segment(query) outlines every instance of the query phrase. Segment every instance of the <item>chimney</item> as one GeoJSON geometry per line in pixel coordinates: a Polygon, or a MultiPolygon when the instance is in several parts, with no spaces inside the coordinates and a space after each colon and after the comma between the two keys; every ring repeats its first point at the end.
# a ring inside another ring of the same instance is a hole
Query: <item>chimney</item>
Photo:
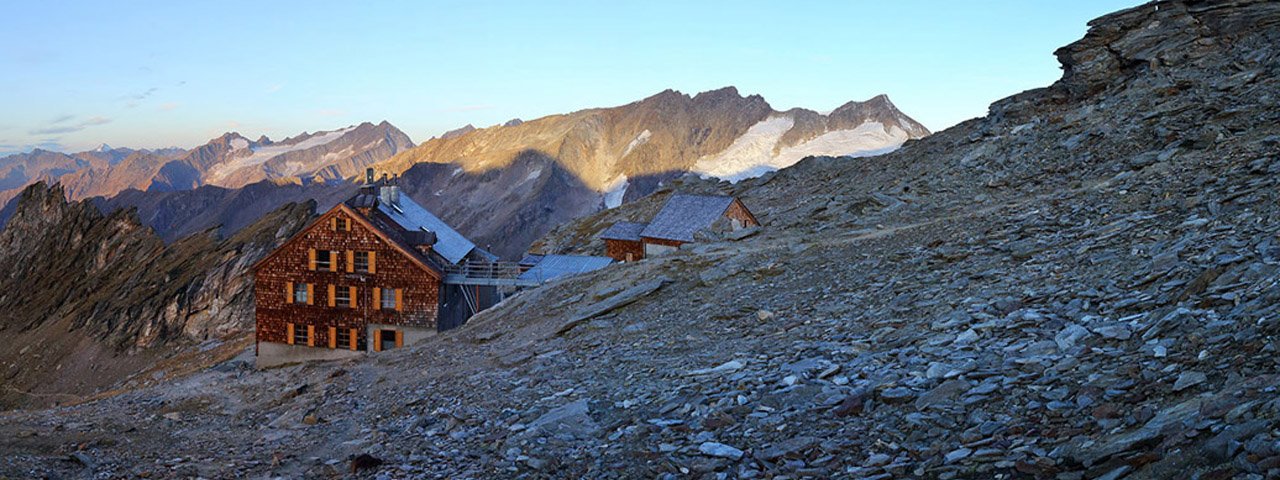
{"type": "Polygon", "coordinates": [[[384,204],[396,206],[399,206],[400,194],[399,187],[394,185],[387,185],[380,188],[379,191],[380,201],[384,204]]]}
{"type": "Polygon", "coordinates": [[[374,168],[370,167],[366,169],[366,184],[373,184],[375,179],[374,172],[374,168]]]}

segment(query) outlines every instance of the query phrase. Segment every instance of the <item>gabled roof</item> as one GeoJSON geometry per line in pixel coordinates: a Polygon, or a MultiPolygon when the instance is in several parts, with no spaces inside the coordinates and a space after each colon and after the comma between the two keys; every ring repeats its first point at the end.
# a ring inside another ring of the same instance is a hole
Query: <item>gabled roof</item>
{"type": "Polygon", "coordinates": [[[694,242],[694,233],[708,228],[723,215],[737,199],[727,196],[698,195],[686,194],[674,194],[648,225],[640,233],[641,237],[687,242],[694,242]]]}
{"type": "Polygon", "coordinates": [[[599,238],[610,240],[640,241],[641,232],[649,225],[645,223],[625,222],[616,222],[601,234],[599,238]]]}
{"type": "MultiPolygon", "coordinates": [[[[426,231],[435,232],[437,241],[431,248],[452,264],[457,264],[464,260],[468,254],[477,249],[474,243],[452,228],[442,220],[415,202],[406,195],[400,195],[397,205],[392,205],[382,202],[376,202],[378,210],[406,231],[426,231]]],[[[496,258],[489,253],[481,250],[483,256],[496,258]]]]}
{"type": "Polygon", "coordinates": [[[611,258],[605,257],[566,255],[545,255],[535,266],[520,275],[519,279],[526,280],[548,281],[556,278],[588,272],[603,268],[613,262],[611,258]]]}
{"type": "Polygon", "coordinates": [[[344,203],[340,203],[334,207],[318,217],[296,234],[263,258],[254,263],[250,270],[256,271],[262,266],[285,250],[294,243],[305,237],[305,233],[315,228],[327,228],[328,220],[337,212],[344,212],[348,216],[386,242],[390,246],[406,256],[413,263],[421,268],[437,279],[442,279],[443,275],[440,271],[423,257],[421,253],[410,245],[407,245],[395,235],[390,234],[344,203]]]}

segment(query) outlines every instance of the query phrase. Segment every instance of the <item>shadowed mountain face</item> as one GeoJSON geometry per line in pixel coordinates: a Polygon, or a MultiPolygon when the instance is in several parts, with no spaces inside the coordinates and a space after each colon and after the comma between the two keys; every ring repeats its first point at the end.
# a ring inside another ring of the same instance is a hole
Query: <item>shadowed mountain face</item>
{"type": "MultiPolygon", "coordinates": [[[[416,165],[397,179],[404,193],[435,213],[478,244],[503,257],[518,258],[532,241],[563,222],[598,211],[601,207],[600,196],[562,168],[554,160],[536,152],[525,152],[507,168],[481,173],[467,173],[455,165],[427,163],[416,165]]],[[[208,229],[222,226],[218,231],[227,236],[256,221],[263,215],[288,202],[314,200],[323,212],[355,193],[357,185],[349,183],[295,185],[260,182],[236,189],[207,186],[185,191],[163,192],[126,191],[114,197],[92,199],[103,212],[135,207],[141,222],[154,228],[170,241],[208,229]]]]}
{"type": "Polygon", "coordinates": [[[46,392],[58,392],[69,397],[88,394],[141,370],[173,351],[173,347],[235,336],[252,328],[252,284],[248,269],[252,263],[297,231],[314,213],[314,203],[289,204],[264,216],[225,240],[209,232],[195,234],[167,245],[127,209],[104,215],[88,202],[69,202],[61,187],[36,183],[24,191],[6,228],[0,234],[0,258],[7,266],[0,281],[0,351],[0,374],[7,389],[0,392],[0,407],[29,404],[44,404],[64,398],[42,396],[46,392]]]}

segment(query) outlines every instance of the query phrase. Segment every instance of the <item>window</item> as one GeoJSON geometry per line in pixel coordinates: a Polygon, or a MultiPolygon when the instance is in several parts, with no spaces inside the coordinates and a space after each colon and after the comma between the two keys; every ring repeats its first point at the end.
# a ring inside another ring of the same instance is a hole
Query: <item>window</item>
{"type": "Polygon", "coordinates": [[[354,268],[356,272],[370,272],[369,264],[370,252],[364,251],[354,252],[354,268]]]}
{"type": "Polygon", "coordinates": [[[342,217],[333,217],[331,221],[331,229],[335,231],[350,231],[350,219],[342,217]]]}
{"type": "Polygon", "coordinates": [[[309,284],[298,284],[293,287],[293,302],[300,304],[309,304],[309,297],[310,289],[309,284]]]}
{"type": "Polygon", "coordinates": [[[381,300],[380,304],[382,309],[393,310],[397,308],[397,299],[399,296],[399,289],[382,289],[381,294],[381,300]]]}
{"type": "Polygon", "coordinates": [[[299,326],[295,325],[293,329],[293,344],[298,345],[309,345],[309,327],[299,326]]]}
{"type": "Polygon", "coordinates": [[[329,251],[318,251],[317,253],[315,262],[316,266],[316,270],[325,271],[330,271],[334,270],[333,252],[329,251]]]}
{"type": "Polygon", "coordinates": [[[335,296],[335,306],[340,307],[348,308],[352,306],[352,289],[345,287],[338,287],[334,290],[335,296]]]}
{"type": "Polygon", "coordinates": [[[336,328],[336,349],[350,349],[351,341],[351,335],[354,329],[346,328],[336,328]]]}

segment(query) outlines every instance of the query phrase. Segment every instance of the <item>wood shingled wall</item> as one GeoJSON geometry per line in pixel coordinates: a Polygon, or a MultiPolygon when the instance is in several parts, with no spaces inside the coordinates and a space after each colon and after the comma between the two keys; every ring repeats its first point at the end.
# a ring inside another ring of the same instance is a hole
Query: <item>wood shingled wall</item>
{"type": "Polygon", "coordinates": [[[440,281],[390,245],[384,238],[355,221],[339,206],[331,210],[257,266],[255,273],[255,308],[257,340],[261,342],[291,343],[288,337],[289,323],[299,329],[311,327],[315,337],[309,342],[318,347],[350,348],[350,345],[338,346],[328,338],[339,329],[356,329],[360,337],[366,335],[366,325],[373,323],[391,325],[436,328],[438,316],[440,281]],[[349,258],[347,251],[373,252],[374,272],[348,272],[349,258]],[[330,306],[330,285],[337,289],[354,290],[355,307],[330,306]],[[381,308],[375,297],[375,287],[382,295],[391,295],[399,288],[399,310],[381,308]],[[294,303],[288,294],[309,284],[312,295],[310,303],[294,303]],[[313,251],[315,257],[323,258],[333,251],[332,271],[312,270],[313,251]]]}

